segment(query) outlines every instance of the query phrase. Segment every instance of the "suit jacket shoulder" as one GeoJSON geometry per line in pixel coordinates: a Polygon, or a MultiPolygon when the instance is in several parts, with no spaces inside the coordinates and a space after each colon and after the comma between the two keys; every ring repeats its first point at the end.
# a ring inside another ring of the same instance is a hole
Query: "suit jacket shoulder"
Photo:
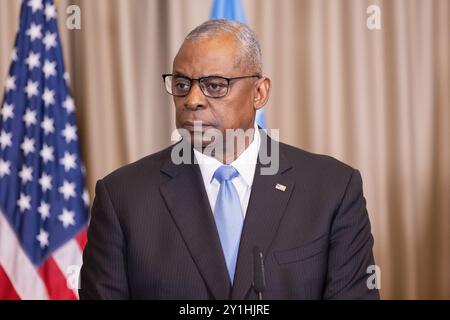
{"type": "Polygon", "coordinates": [[[155,173],[159,173],[161,167],[164,162],[170,157],[171,151],[174,145],[172,145],[160,151],[146,156],[132,163],[127,164],[117,169],[105,176],[102,180],[108,185],[112,184],[132,182],[136,182],[145,179],[150,179],[155,178],[155,173]]]}

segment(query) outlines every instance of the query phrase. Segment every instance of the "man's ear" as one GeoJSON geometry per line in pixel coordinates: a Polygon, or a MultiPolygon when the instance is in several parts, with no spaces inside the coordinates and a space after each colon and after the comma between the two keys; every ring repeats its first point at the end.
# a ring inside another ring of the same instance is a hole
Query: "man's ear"
{"type": "Polygon", "coordinates": [[[254,98],[253,103],[255,110],[257,110],[263,107],[267,102],[269,98],[271,85],[271,81],[270,78],[266,77],[262,77],[255,82],[254,89],[254,98]]]}

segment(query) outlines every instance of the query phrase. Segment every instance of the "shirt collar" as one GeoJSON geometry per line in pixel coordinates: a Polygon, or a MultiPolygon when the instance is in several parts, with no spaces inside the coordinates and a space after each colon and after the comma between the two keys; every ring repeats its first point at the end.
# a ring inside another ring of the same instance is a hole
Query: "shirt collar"
{"type": "MultiPolygon", "coordinates": [[[[260,136],[259,129],[255,123],[254,139],[250,144],[241,154],[241,155],[230,164],[237,170],[248,186],[252,185],[258,155],[260,146],[260,136]]],[[[205,181],[212,182],[214,173],[223,163],[213,157],[208,156],[202,153],[194,148],[194,153],[205,181]]]]}

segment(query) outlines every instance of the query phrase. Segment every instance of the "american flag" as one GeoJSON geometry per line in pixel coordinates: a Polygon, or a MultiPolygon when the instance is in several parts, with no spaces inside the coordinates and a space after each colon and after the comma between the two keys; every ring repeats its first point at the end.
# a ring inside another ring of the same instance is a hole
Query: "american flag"
{"type": "Polygon", "coordinates": [[[0,299],[77,299],[76,290],[82,250],[86,241],[85,229],[88,217],[88,195],[84,186],[84,172],[80,157],[74,103],[68,88],[68,77],[65,72],[61,44],[57,28],[56,10],[52,0],[26,0],[22,2],[19,27],[11,59],[11,65],[6,81],[4,97],[1,109],[0,134],[0,299]]]}

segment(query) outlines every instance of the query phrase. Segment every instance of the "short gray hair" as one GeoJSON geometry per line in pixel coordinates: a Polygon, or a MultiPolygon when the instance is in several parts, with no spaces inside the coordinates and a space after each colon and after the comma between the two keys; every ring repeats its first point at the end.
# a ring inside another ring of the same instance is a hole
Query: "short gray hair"
{"type": "Polygon", "coordinates": [[[186,37],[184,41],[217,36],[224,32],[232,33],[240,47],[242,55],[241,59],[244,58],[245,64],[255,72],[260,75],[262,74],[262,58],[261,49],[258,41],[255,32],[245,24],[236,21],[221,19],[213,19],[205,22],[195,28],[186,37]]]}

